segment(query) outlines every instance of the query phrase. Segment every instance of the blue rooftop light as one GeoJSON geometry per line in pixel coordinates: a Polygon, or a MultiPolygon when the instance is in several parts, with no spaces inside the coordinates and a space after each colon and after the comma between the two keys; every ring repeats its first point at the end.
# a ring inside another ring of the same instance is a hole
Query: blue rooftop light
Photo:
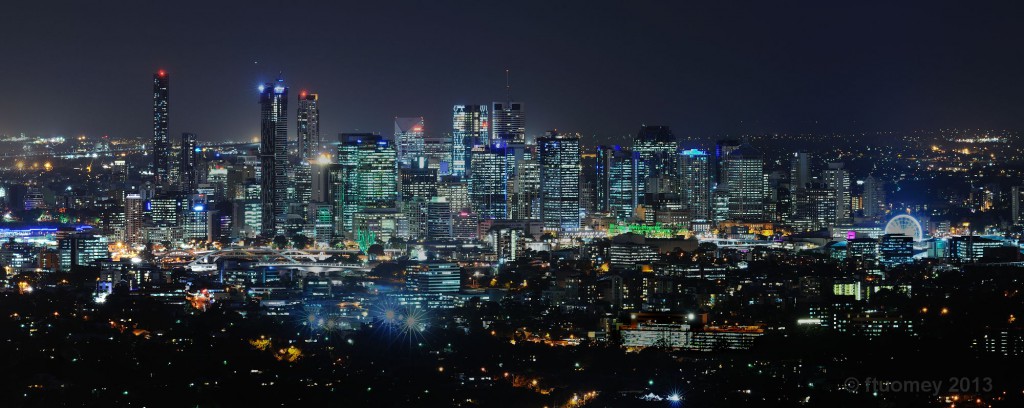
{"type": "Polygon", "coordinates": [[[193,210],[197,212],[200,212],[205,210],[205,206],[202,204],[196,204],[195,206],[194,204],[193,210]]]}

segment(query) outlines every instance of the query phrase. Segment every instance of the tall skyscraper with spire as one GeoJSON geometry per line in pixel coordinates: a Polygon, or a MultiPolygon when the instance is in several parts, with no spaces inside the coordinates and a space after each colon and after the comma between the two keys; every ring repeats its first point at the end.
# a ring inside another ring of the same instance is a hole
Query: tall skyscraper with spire
{"type": "Polygon", "coordinates": [[[153,140],[152,144],[153,166],[152,170],[156,184],[167,183],[170,165],[169,160],[171,147],[168,132],[169,98],[169,74],[162,69],[153,74],[153,140]]]}
{"type": "Polygon", "coordinates": [[[299,93],[297,112],[298,158],[300,162],[313,159],[321,153],[322,145],[320,136],[318,94],[308,92],[304,90],[299,93]]]}
{"type": "Polygon", "coordinates": [[[285,216],[287,209],[288,185],[287,173],[289,163],[287,145],[287,117],[288,89],[285,85],[283,78],[279,76],[275,82],[263,84],[259,87],[261,112],[261,148],[260,152],[262,180],[261,191],[262,215],[261,236],[271,236],[276,234],[277,219],[285,216]]]}
{"type": "Polygon", "coordinates": [[[510,84],[508,78],[508,72],[506,69],[506,100],[503,102],[493,102],[491,106],[491,141],[496,142],[500,140],[509,143],[522,144],[526,142],[525,131],[525,112],[523,104],[512,100],[510,84]]]}

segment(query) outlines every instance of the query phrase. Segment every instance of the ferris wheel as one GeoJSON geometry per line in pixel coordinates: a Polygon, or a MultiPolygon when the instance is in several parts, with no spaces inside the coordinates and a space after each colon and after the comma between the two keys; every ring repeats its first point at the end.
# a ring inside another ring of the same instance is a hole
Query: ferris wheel
{"type": "Polygon", "coordinates": [[[888,234],[902,235],[912,237],[915,243],[923,240],[923,229],[918,220],[907,214],[900,214],[889,221],[885,228],[885,233],[888,234]]]}

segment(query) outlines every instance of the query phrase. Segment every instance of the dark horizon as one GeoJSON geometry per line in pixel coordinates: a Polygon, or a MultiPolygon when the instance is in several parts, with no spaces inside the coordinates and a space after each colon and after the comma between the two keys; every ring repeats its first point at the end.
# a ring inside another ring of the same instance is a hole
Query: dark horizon
{"type": "Polygon", "coordinates": [[[73,3],[63,6],[22,3],[8,5],[8,23],[0,28],[0,36],[13,40],[0,43],[0,76],[8,79],[0,106],[0,134],[151,137],[151,74],[162,68],[170,73],[170,136],[193,131],[203,141],[237,140],[258,135],[259,118],[256,86],[283,73],[293,99],[300,90],[320,93],[323,135],[357,131],[391,134],[393,117],[425,116],[428,135],[450,132],[452,104],[484,104],[505,99],[505,70],[510,69],[513,99],[525,104],[530,136],[555,128],[610,142],[634,133],[643,124],[666,124],[681,138],[764,133],[865,132],[930,128],[1024,129],[1023,81],[1024,51],[1013,45],[1020,36],[1013,28],[1022,7],[1016,4],[985,8],[949,3],[879,5],[858,9],[820,4],[791,5],[757,4],[737,11],[717,5],[524,2],[500,11],[469,2],[451,8],[421,3],[289,6],[275,14],[276,3],[249,4],[217,10],[199,3],[109,5],[73,3]]]}

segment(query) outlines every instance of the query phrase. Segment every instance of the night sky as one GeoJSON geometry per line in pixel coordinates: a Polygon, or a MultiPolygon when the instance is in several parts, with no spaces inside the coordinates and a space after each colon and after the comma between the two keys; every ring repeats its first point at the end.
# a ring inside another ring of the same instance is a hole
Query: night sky
{"type": "Polygon", "coordinates": [[[228,7],[220,1],[189,2],[177,1],[73,2],[9,1],[0,9],[0,134],[151,136],[151,74],[161,67],[171,74],[171,133],[176,136],[184,131],[197,132],[201,141],[251,138],[259,132],[257,85],[282,71],[291,91],[292,116],[300,88],[320,93],[323,135],[355,130],[391,133],[394,116],[425,116],[429,133],[450,131],[450,105],[504,100],[505,68],[512,72],[513,98],[527,104],[528,135],[554,128],[609,140],[633,133],[642,124],[669,124],[679,136],[707,137],[768,132],[851,132],[954,127],[1024,129],[1024,52],[1021,3],[933,2],[766,2],[727,6],[712,2],[487,1],[333,2],[247,1],[228,7]]]}

